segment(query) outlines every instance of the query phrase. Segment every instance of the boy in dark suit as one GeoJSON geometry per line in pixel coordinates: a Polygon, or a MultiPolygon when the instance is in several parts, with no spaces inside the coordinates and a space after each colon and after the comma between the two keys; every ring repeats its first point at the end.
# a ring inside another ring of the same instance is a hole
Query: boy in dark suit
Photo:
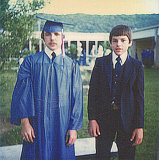
{"type": "Polygon", "coordinates": [[[89,134],[94,137],[96,137],[96,154],[97,160],[110,160],[110,152],[112,145],[113,141],[116,139],[118,150],[119,160],[135,160],[135,151],[136,145],[139,145],[142,141],[143,137],[144,117],[144,76],[142,63],[138,60],[133,58],[129,55],[127,50],[132,44],[132,31],[128,26],[124,25],[116,25],[112,30],[109,37],[111,46],[113,51],[107,56],[102,57],[96,59],[95,65],[91,76],[89,92],[88,97],[88,107],[89,129],[89,134]]]}

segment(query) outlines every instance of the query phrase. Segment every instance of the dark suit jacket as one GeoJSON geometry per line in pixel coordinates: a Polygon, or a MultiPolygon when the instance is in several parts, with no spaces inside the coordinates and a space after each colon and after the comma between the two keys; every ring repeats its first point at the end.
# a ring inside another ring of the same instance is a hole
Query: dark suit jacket
{"type": "MultiPolygon", "coordinates": [[[[125,65],[124,73],[122,81],[121,104],[121,116],[123,124],[124,127],[126,131],[129,131],[135,128],[143,128],[144,126],[144,75],[142,63],[139,60],[135,59],[128,55],[128,57],[124,65],[125,65]]],[[[89,92],[88,97],[88,116],[89,120],[97,120],[99,124],[101,122],[105,123],[109,121],[108,117],[111,109],[111,98],[112,76],[112,70],[113,66],[112,61],[112,54],[110,54],[110,55],[99,58],[96,59],[95,65],[91,76],[89,92]]]]}

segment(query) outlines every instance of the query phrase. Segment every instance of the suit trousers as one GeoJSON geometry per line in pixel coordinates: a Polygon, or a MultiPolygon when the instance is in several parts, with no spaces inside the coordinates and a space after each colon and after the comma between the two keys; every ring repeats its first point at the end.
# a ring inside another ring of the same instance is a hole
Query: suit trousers
{"type": "Polygon", "coordinates": [[[96,138],[96,160],[110,160],[111,154],[111,149],[113,141],[117,141],[116,142],[118,149],[118,154],[119,160],[135,160],[135,153],[136,147],[132,146],[132,143],[134,143],[130,141],[131,135],[132,137],[132,132],[126,132],[123,127],[122,122],[121,115],[121,111],[110,111],[109,115],[108,116],[104,116],[103,121],[99,121],[98,124],[99,122],[100,131],[101,135],[96,138]]]}

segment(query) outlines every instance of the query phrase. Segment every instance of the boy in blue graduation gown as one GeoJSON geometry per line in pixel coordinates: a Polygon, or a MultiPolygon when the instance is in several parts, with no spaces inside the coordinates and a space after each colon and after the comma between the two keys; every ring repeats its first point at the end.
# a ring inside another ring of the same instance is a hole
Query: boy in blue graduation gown
{"type": "Polygon", "coordinates": [[[82,80],[78,64],[73,60],[65,55],[63,51],[63,23],[47,20],[45,24],[41,35],[44,41],[46,46],[43,51],[32,54],[25,58],[19,70],[17,80],[12,97],[11,110],[11,124],[22,125],[21,133],[23,140],[23,145],[21,157],[22,160],[74,160],[75,158],[74,143],[77,137],[77,130],[82,129],[83,113],[83,99],[82,80]]]}
{"type": "Polygon", "coordinates": [[[90,86],[88,98],[88,105],[89,127],[89,132],[91,136],[96,137],[96,144],[97,160],[110,160],[110,152],[113,141],[116,139],[118,150],[119,160],[135,160],[135,146],[140,144],[143,138],[144,116],[144,76],[142,63],[138,60],[133,58],[128,54],[127,50],[132,44],[132,35],[131,30],[128,26],[124,25],[119,25],[114,27],[110,33],[110,44],[112,48],[113,52],[107,56],[102,57],[97,59],[93,70],[90,82],[90,86]]]}

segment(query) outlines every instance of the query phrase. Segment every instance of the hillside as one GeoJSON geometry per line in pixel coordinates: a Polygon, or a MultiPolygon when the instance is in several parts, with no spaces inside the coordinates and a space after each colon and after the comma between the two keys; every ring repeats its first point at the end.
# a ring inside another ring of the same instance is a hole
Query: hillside
{"type": "MultiPolygon", "coordinates": [[[[136,29],[137,29],[150,26],[159,25],[159,14],[146,14],[126,15],[96,15],[80,14],[82,13],[76,14],[61,15],[47,14],[39,13],[38,16],[42,16],[42,17],[54,19],[57,21],[58,21],[75,24],[73,25],[75,26],[66,26],[64,29],[67,33],[68,31],[73,32],[80,32],[89,33],[87,32],[94,33],[94,32],[99,33],[106,32],[106,33],[110,32],[111,28],[116,25],[119,24],[124,24],[130,26],[133,30],[136,29]]],[[[42,27],[44,22],[42,20],[42,27]]],[[[36,28],[37,30],[37,25],[36,28]]]]}

